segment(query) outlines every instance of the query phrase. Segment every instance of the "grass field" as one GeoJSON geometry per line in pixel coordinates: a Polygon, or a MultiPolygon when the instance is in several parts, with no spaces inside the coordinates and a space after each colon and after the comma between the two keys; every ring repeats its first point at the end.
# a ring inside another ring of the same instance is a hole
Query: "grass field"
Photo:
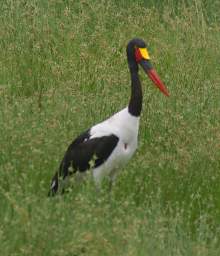
{"type": "Polygon", "coordinates": [[[192,1],[176,1],[172,0],[160,1],[106,1],[89,0],[85,1],[51,0],[46,1],[6,0],[0,2],[0,254],[5,256],[30,255],[63,255],[67,256],[90,255],[162,256],[167,255],[220,255],[220,102],[219,98],[220,70],[220,2],[196,0],[192,1]],[[107,193],[107,184],[103,184],[102,190],[98,195],[93,183],[89,178],[85,184],[75,185],[70,193],[52,199],[47,197],[50,181],[68,145],[74,137],[92,125],[106,118],[126,106],[130,95],[130,79],[126,61],[125,48],[128,41],[135,36],[143,38],[148,44],[153,64],[169,89],[171,97],[167,98],[154,88],[148,78],[141,72],[144,100],[140,131],[138,151],[119,177],[111,194],[107,193]]]}

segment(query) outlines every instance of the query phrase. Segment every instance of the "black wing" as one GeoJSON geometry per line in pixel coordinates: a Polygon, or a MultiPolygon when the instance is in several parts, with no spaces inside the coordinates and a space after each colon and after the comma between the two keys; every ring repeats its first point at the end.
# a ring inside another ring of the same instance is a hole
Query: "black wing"
{"type": "Polygon", "coordinates": [[[60,165],[59,172],[56,172],[52,180],[49,195],[53,195],[57,192],[58,188],[58,182],[59,178],[65,179],[69,175],[78,171],[83,172],[89,169],[97,167],[104,163],[109,157],[116,146],[119,140],[117,136],[113,134],[96,138],[90,138],[90,129],[75,139],[72,143],[68,148],[60,165]],[[70,173],[70,169],[73,171],[70,173]]]}

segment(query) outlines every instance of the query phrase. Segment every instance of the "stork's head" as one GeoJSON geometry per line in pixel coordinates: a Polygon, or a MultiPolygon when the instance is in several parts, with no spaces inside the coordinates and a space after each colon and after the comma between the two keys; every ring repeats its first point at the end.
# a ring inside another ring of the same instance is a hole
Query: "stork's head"
{"type": "Polygon", "coordinates": [[[166,87],[153,67],[150,61],[150,59],[146,44],[142,39],[136,38],[130,41],[127,46],[127,55],[129,66],[130,68],[134,70],[138,70],[138,64],[142,67],[147,74],[148,76],[153,82],[161,91],[161,92],[167,96],[169,96],[169,93],[166,87]]]}

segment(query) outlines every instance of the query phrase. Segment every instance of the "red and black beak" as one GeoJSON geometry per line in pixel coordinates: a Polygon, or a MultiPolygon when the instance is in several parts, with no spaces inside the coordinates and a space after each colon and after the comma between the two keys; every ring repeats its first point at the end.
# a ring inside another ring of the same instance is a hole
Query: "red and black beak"
{"type": "Polygon", "coordinates": [[[160,90],[164,95],[169,96],[169,93],[165,85],[164,84],[161,80],[155,69],[153,67],[150,61],[145,59],[141,59],[139,62],[139,63],[147,74],[148,76],[153,82],[160,90]]]}

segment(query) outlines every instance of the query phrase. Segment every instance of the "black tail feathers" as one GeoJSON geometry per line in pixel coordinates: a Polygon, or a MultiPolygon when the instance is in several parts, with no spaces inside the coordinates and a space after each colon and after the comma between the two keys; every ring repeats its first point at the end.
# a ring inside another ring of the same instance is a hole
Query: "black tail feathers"
{"type": "Polygon", "coordinates": [[[52,179],[50,189],[48,193],[48,195],[49,197],[54,196],[56,196],[54,195],[58,192],[59,184],[58,172],[57,171],[52,179]]]}

